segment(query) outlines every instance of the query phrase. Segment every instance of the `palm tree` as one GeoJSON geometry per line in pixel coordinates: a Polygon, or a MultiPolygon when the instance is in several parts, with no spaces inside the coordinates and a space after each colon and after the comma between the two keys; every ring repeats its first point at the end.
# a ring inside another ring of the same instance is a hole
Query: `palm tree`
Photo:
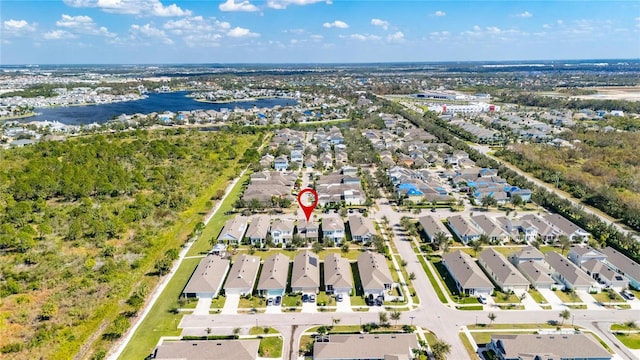
{"type": "Polygon", "coordinates": [[[472,241],[470,242],[471,248],[472,248],[474,252],[474,256],[477,256],[477,253],[482,250],[482,246],[480,241],[478,240],[474,241],[472,241]]]}
{"type": "Polygon", "coordinates": [[[497,318],[497,315],[496,314],[491,312],[491,313],[488,314],[488,319],[489,317],[490,322],[489,326],[491,326],[492,322],[497,318]]]}
{"type": "Polygon", "coordinates": [[[558,242],[562,250],[562,254],[565,255],[566,250],[571,246],[571,240],[565,235],[560,235],[558,238],[558,242]]]}
{"type": "Polygon", "coordinates": [[[380,326],[384,326],[388,321],[388,316],[386,312],[380,312],[379,314],[379,318],[380,326]]]}
{"type": "Polygon", "coordinates": [[[565,320],[569,319],[571,315],[570,311],[568,309],[564,309],[559,315],[563,320],[562,321],[561,326],[563,325],[565,320]]]}
{"type": "Polygon", "coordinates": [[[632,331],[630,330],[634,330],[638,328],[638,325],[633,321],[631,320],[624,323],[624,325],[628,328],[627,335],[632,331]]]}
{"type": "Polygon", "coordinates": [[[431,349],[433,356],[436,360],[442,360],[446,359],[451,350],[451,345],[443,341],[438,339],[431,347],[431,349]]]}
{"type": "Polygon", "coordinates": [[[440,249],[442,245],[443,245],[448,242],[449,239],[448,238],[444,232],[439,231],[439,232],[436,233],[433,239],[434,244],[436,245],[438,249],[440,249]]]}

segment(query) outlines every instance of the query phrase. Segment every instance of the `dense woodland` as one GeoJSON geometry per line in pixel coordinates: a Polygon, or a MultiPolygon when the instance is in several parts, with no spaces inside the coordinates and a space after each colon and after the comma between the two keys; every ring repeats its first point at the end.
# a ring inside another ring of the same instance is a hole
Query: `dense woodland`
{"type": "Polygon", "coordinates": [[[141,131],[82,137],[60,142],[42,142],[30,147],[0,151],[0,358],[14,359],[53,358],[67,359],[79,351],[93,333],[101,334],[102,346],[122,335],[141,306],[147,293],[155,284],[158,275],[166,272],[178,255],[179,248],[213,204],[212,196],[237,174],[243,162],[256,160],[242,157],[261,144],[261,135],[173,130],[163,131],[141,131]]]}
{"type": "Polygon", "coordinates": [[[512,103],[527,106],[544,107],[554,109],[563,109],[580,110],[584,109],[599,110],[621,110],[630,113],[640,113],[640,102],[635,101],[615,100],[581,99],[558,98],[546,96],[542,96],[531,93],[523,93],[502,91],[496,95],[499,101],[505,103],[512,103]]]}

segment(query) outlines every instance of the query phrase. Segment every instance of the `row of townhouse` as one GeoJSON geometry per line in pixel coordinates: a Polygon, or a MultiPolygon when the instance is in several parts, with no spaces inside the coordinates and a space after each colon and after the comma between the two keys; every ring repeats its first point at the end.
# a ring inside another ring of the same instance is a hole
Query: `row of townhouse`
{"type": "MultiPolygon", "coordinates": [[[[253,294],[254,288],[259,296],[270,298],[284,295],[289,285],[291,293],[316,293],[321,289],[329,294],[341,294],[348,297],[354,293],[354,285],[351,262],[337,254],[330,254],[325,257],[324,262],[323,285],[320,279],[320,260],[318,255],[308,250],[297,252],[291,264],[290,257],[280,253],[266,258],[262,264],[259,257],[245,254],[238,257],[230,267],[230,260],[214,255],[209,255],[202,260],[192,275],[183,291],[184,296],[202,298],[212,298],[217,296],[222,288],[228,294],[236,294],[240,295],[253,294]]],[[[395,284],[385,258],[382,254],[370,252],[362,252],[356,260],[363,293],[367,297],[375,298],[379,296],[385,296],[395,284]]]]}
{"type": "MultiPolygon", "coordinates": [[[[347,228],[342,218],[337,215],[329,214],[322,217],[319,223],[311,219],[307,221],[303,219],[296,221],[290,218],[283,218],[264,215],[254,215],[250,217],[237,216],[227,222],[218,237],[218,243],[239,244],[244,241],[255,246],[264,246],[270,237],[273,244],[280,246],[290,244],[295,234],[309,241],[328,239],[338,244],[342,243],[347,237],[347,228]]],[[[369,218],[364,217],[360,214],[350,214],[347,222],[352,241],[368,243],[376,233],[373,221],[369,218]]]]}
{"type": "Polygon", "coordinates": [[[617,250],[609,247],[599,250],[593,248],[589,246],[578,246],[576,245],[571,247],[568,256],[571,261],[595,280],[604,287],[608,287],[619,290],[631,287],[640,290],[640,265],[617,250]]]}
{"type": "Polygon", "coordinates": [[[365,204],[366,200],[366,196],[362,187],[361,180],[357,173],[357,168],[348,166],[344,166],[340,171],[321,176],[316,183],[316,190],[318,194],[318,206],[346,204],[347,205],[354,205],[359,206],[365,204]]]}
{"type": "Polygon", "coordinates": [[[561,236],[565,236],[573,242],[583,242],[589,239],[591,234],[558,214],[548,214],[541,217],[533,214],[527,214],[516,220],[503,216],[492,218],[484,214],[471,216],[459,215],[452,216],[447,219],[447,224],[452,233],[456,235],[459,240],[466,244],[478,240],[482,234],[488,235],[490,243],[504,243],[510,240],[518,240],[527,242],[538,239],[548,243],[553,243],[561,236]]]}
{"type": "Polygon", "coordinates": [[[255,199],[264,204],[270,204],[273,197],[294,199],[291,193],[298,175],[296,174],[288,172],[266,171],[261,172],[253,173],[250,177],[250,181],[242,196],[242,199],[246,204],[255,199]]]}

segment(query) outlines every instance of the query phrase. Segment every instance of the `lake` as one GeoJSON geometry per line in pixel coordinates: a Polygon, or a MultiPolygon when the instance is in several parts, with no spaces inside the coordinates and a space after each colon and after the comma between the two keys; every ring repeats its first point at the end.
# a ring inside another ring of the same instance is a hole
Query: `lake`
{"type": "Polygon", "coordinates": [[[78,125],[94,123],[104,123],[122,114],[129,114],[140,113],[144,114],[169,111],[173,112],[197,110],[215,110],[240,108],[245,109],[256,107],[261,108],[272,108],[276,106],[289,106],[297,104],[297,100],[286,98],[270,98],[224,103],[210,103],[198,102],[186,96],[189,92],[172,92],[170,93],[149,93],[147,98],[142,100],[95,105],[48,108],[39,108],[35,110],[39,115],[23,119],[24,122],[39,121],[57,121],[70,125],[78,125]]]}

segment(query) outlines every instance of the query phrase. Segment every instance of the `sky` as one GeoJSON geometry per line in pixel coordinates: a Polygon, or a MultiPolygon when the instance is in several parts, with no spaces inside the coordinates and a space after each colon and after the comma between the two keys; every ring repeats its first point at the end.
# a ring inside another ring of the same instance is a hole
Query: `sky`
{"type": "Polygon", "coordinates": [[[640,1],[553,1],[549,0],[523,1],[318,0],[208,0],[186,1],[160,0],[1,0],[0,5],[0,65],[21,64],[168,64],[201,63],[329,63],[472,61],[583,59],[640,59],[640,1]]]}

